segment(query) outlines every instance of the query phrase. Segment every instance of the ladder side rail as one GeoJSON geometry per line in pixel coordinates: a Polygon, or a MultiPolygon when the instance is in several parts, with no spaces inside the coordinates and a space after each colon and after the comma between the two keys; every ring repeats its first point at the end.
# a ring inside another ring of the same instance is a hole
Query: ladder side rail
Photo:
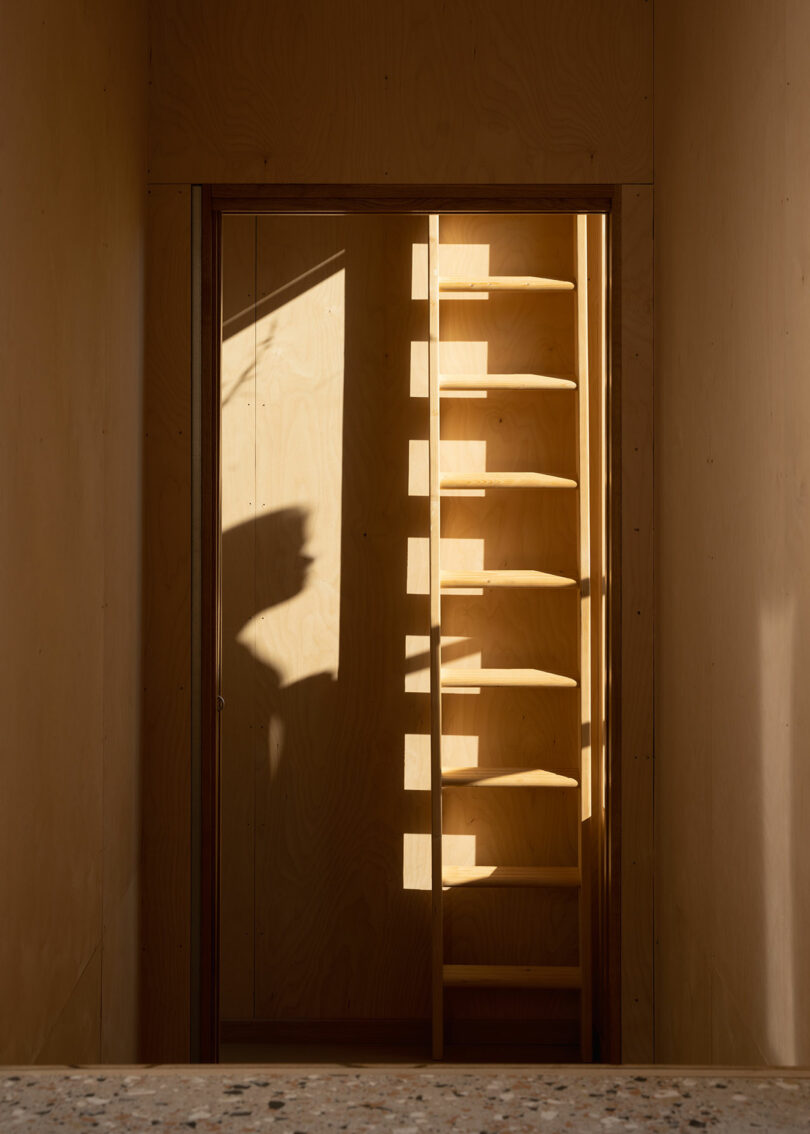
{"type": "Polygon", "coordinates": [[[575,219],[576,292],[576,333],[575,352],[577,383],[577,477],[579,492],[578,552],[580,588],[579,619],[580,751],[578,850],[578,864],[580,872],[579,961],[582,982],[580,997],[580,1045],[582,1062],[590,1062],[592,1058],[592,1030],[591,891],[589,842],[592,823],[591,775],[592,739],[596,722],[593,718],[591,688],[592,645],[591,641],[590,544],[590,467],[588,340],[588,277],[587,214],[578,214],[575,219]]]}
{"type": "Polygon", "coordinates": [[[428,266],[429,324],[429,442],[430,648],[430,730],[431,787],[432,1033],[432,1054],[434,1059],[442,1059],[444,1047],[444,979],[442,859],[441,646],[440,508],[440,463],[439,286],[439,215],[429,216],[428,266]]]}

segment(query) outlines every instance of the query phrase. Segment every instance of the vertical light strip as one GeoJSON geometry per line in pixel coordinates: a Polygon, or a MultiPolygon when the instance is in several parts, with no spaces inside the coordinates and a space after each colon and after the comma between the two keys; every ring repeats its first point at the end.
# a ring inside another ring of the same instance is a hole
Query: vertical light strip
{"type": "Polygon", "coordinates": [[[429,283],[429,452],[430,614],[431,804],[432,950],[432,1052],[434,1060],[442,1058],[444,1043],[443,1006],[442,822],[441,743],[441,604],[440,581],[440,476],[439,462],[440,442],[439,329],[439,215],[429,215],[428,269],[429,283]]]}
{"type": "Polygon", "coordinates": [[[202,809],[201,744],[201,590],[202,484],[201,420],[202,298],[202,187],[194,184],[191,188],[191,338],[190,348],[191,366],[191,592],[190,735],[191,739],[190,800],[191,819],[190,972],[190,1060],[197,1063],[200,1058],[200,1015],[201,981],[200,958],[201,934],[201,813],[202,809]]]}
{"type": "Polygon", "coordinates": [[[590,868],[589,837],[591,822],[591,762],[592,740],[595,726],[591,694],[591,621],[589,403],[587,215],[576,215],[576,357],[578,424],[578,467],[580,608],[579,613],[580,660],[579,669],[580,697],[580,778],[579,865],[581,873],[579,935],[579,960],[582,981],[580,1006],[581,1056],[583,1062],[590,1062],[592,1055],[592,1035],[591,1012],[592,998],[590,916],[590,868]]]}

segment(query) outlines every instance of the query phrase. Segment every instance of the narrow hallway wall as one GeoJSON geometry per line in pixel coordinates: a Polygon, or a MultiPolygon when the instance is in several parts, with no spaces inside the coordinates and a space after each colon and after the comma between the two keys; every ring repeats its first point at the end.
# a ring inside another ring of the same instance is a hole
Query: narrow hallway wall
{"type": "Polygon", "coordinates": [[[807,518],[810,469],[810,232],[806,218],[810,184],[810,7],[801,0],[656,0],[656,573],[657,577],[656,736],[656,1057],[660,1062],[806,1064],[810,1061],[810,847],[805,832],[810,800],[809,703],[804,686],[810,651],[810,525],[807,518]]]}
{"type": "Polygon", "coordinates": [[[0,554],[0,683],[4,698],[0,807],[0,901],[5,929],[0,938],[0,1062],[119,1062],[135,1059],[138,1017],[138,764],[140,632],[140,476],[146,132],[146,12],[141,2],[36,1],[1,6],[0,32],[5,54],[0,72],[0,146],[4,171],[0,192],[0,502],[3,536],[0,554]]]}

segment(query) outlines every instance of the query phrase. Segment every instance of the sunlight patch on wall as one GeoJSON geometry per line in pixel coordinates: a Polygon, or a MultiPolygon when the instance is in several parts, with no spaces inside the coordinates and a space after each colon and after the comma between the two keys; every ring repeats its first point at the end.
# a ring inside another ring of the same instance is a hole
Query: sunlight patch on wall
{"type": "MultiPolygon", "coordinates": [[[[428,635],[405,635],[405,693],[430,693],[430,639],[428,635]]],[[[462,668],[469,669],[480,668],[482,653],[477,639],[461,636],[442,635],[442,665],[457,665],[462,668]]],[[[443,691],[443,696],[474,694],[480,693],[479,688],[450,688],[443,691]]]]}
{"type": "Polygon", "coordinates": [[[224,531],[252,519],[255,511],[254,468],[252,453],[248,456],[246,450],[251,448],[255,427],[255,410],[254,329],[252,323],[223,341],[221,359],[222,408],[221,414],[222,526],[224,531]]]}
{"type": "MultiPolygon", "coordinates": [[[[403,833],[403,890],[431,890],[431,835],[422,833],[403,833]]],[[[442,839],[442,862],[460,866],[475,866],[476,850],[476,837],[472,835],[443,834],[442,839]]]]}
{"type": "MultiPolygon", "coordinates": [[[[439,250],[440,273],[442,277],[457,278],[486,278],[490,273],[490,244],[459,244],[441,243],[439,250]]],[[[416,301],[421,300],[428,301],[428,243],[415,243],[412,247],[412,299],[416,301]]],[[[466,301],[488,301],[489,292],[450,291],[441,293],[443,299],[466,301]]]]}
{"type": "MultiPolygon", "coordinates": [[[[404,740],[404,789],[411,791],[429,791],[431,784],[430,751],[430,734],[406,734],[404,740]]],[[[477,735],[466,735],[444,734],[442,738],[442,752],[443,768],[463,767],[477,767],[479,762],[479,739],[477,735]]]]}
{"type": "MultiPolygon", "coordinates": [[[[240,636],[247,642],[253,637],[255,657],[276,670],[283,686],[320,674],[337,675],[339,659],[343,406],[345,322],[345,269],[341,268],[256,320],[255,434],[251,437],[231,428],[231,466],[224,469],[225,483],[255,467],[255,522],[261,531],[262,518],[289,508],[298,508],[305,518],[306,545],[298,548],[265,548],[263,556],[257,556],[257,596],[264,590],[261,575],[278,571],[278,558],[296,555],[311,559],[297,594],[266,609],[259,604],[251,623],[240,636]]],[[[223,351],[242,340],[242,333],[226,341],[223,351]]],[[[232,511],[223,516],[223,528],[236,521],[232,511]]]]}
{"type": "MultiPolygon", "coordinates": [[[[440,444],[439,464],[442,472],[482,473],[486,471],[486,440],[442,440],[440,444]]],[[[408,494],[412,497],[428,497],[430,493],[429,470],[429,441],[424,439],[410,439],[409,444],[408,481],[408,494]]],[[[442,497],[461,496],[485,496],[485,489],[442,489],[442,497]]]]}
{"type": "MultiPolygon", "coordinates": [[[[483,538],[442,538],[440,542],[440,555],[442,567],[447,570],[483,570],[485,545],[483,538]]],[[[409,537],[407,552],[407,593],[413,595],[429,595],[429,537],[409,537]]],[[[483,588],[454,588],[447,593],[481,595],[483,588]]]]}

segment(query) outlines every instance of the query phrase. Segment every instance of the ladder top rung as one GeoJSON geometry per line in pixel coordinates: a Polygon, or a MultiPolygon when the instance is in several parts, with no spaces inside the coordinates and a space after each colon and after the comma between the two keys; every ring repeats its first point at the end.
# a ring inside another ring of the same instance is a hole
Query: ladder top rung
{"type": "Polygon", "coordinates": [[[576,778],[555,773],[544,769],[522,768],[455,767],[442,769],[442,783],[446,786],[515,787],[576,788],[579,782],[576,778]]]}
{"type": "Polygon", "coordinates": [[[575,966],[541,966],[445,964],[443,968],[444,985],[460,987],[480,987],[566,989],[577,989],[582,987],[582,977],[580,968],[575,966]]]}
{"type": "Polygon", "coordinates": [[[445,570],[440,573],[441,586],[445,588],[490,587],[533,588],[567,588],[577,586],[577,581],[573,578],[535,570],[445,570]]]}
{"type": "Polygon", "coordinates": [[[497,669],[441,667],[441,687],[522,687],[575,688],[578,684],[576,680],[566,676],[535,669],[501,668],[497,669]]]}
{"type": "Polygon", "coordinates": [[[486,277],[441,277],[439,281],[439,292],[448,291],[574,291],[575,285],[572,281],[534,276],[488,276],[486,277]]]}
{"type": "Polygon", "coordinates": [[[445,865],[442,870],[442,885],[449,887],[578,887],[581,881],[580,872],[577,867],[550,867],[504,866],[500,867],[483,865],[465,866],[445,865]]]}
{"type": "Polygon", "coordinates": [[[473,473],[449,472],[440,474],[440,487],[446,489],[485,488],[577,488],[577,482],[572,479],[543,473],[515,471],[517,472],[489,472],[473,473]]]}
{"type": "Polygon", "coordinates": [[[564,390],[575,389],[577,384],[573,377],[567,377],[533,374],[504,374],[459,373],[441,375],[439,381],[440,390],[564,390]]]}

